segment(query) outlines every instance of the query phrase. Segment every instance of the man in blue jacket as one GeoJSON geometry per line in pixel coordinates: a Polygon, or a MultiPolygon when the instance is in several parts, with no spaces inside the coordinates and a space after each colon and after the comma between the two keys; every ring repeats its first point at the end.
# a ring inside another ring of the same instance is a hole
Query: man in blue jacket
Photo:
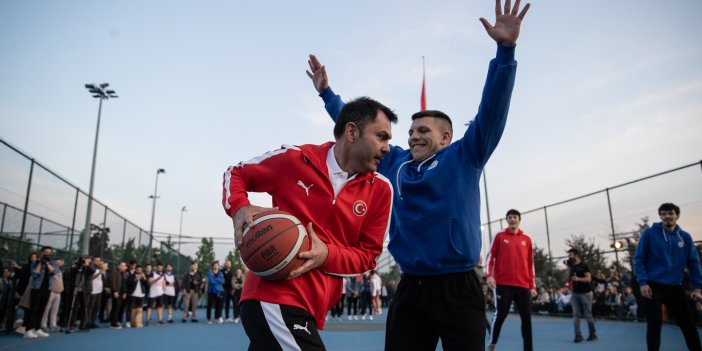
{"type": "Polygon", "coordinates": [[[658,351],[660,346],[661,326],[661,304],[665,304],[669,312],[675,319],[683,333],[688,349],[697,351],[702,350],[698,333],[694,325],[682,285],[683,275],[686,267],[688,268],[690,281],[693,288],[691,298],[698,300],[702,299],[700,291],[702,284],[702,272],[700,266],[700,262],[696,248],[690,234],[682,230],[677,224],[680,213],[679,207],[671,203],[663,203],[658,210],[661,221],[656,223],[642,234],[637,247],[634,262],[634,268],[641,294],[645,298],[644,302],[647,319],[647,343],[649,351],[658,351]]]}
{"type": "MultiPolygon", "coordinates": [[[[496,59],[491,60],[478,114],[462,138],[454,143],[451,119],[441,111],[421,111],[412,116],[412,124],[409,134],[409,151],[393,145],[376,170],[391,180],[394,192],[392,219],[389,231],[389,250],[404,273],[388,312],[385,350],[435,350],[440,338],[444,350],[483,350],[485,337],[485,306],[481,283],[474,271],[481,249],[479,182],[483,168],[497,145],[505,127],[517,64],[514,58],[515,44],[519,34],[521,22],[529,8],[529,3],[519,12],[519,0],[512,6],[509,0],[503,6],[496,0],[496,21],[494,27],[484,18],[480,18],[489,36],[498,43],[496,59]]],[[[324,101],[326,110],[335,120],[345,103],[329,87],[325,67],[311,54],[308,74],[324,101]]]]}

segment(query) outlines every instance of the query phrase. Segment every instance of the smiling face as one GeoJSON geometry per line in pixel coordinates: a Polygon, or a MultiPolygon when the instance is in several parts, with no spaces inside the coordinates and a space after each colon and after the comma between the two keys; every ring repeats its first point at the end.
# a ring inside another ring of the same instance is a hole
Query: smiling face
{"type": "Polygon", "coordinates": [[[440,150],[446,147],[450,144],[452,135],[447,123],[439,118],[433,117],[421,117],[413,120],[409,133],[408,145],[409,145],[413,159],[418,162],[422,162],[440,150]]]}
{"type": "Polygon", "coordinates": [[[392,138],[390,121],[384,112],[379,110],[375,121],[365,124],[362,130],[356,128],[350,131],[351,135],[351,140],[349,158],[349,172],[356,173],[375,172],[380,162],[389,151],[389,140],[392,138]]]}

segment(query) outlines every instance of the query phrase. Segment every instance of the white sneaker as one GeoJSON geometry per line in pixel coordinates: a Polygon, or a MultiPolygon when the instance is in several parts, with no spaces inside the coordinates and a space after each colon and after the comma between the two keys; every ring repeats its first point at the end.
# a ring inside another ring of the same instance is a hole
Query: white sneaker
{"type": "Polygon", "coordinates": [[[364,314],[361,318],[362,320],[366,320],[366,315],[364,314]]]}
{"type": "Polygon", "coordinates": [[[23,335],[27,332],[26,331],[24,326],[20,326],[15,329],[15,332],[21,335],[23,335]]]}
{"type": "Polygon", "coordinates": [[[349,315],[348,318],[348,320],[352,320],[353,319],[351,315],[349,315]]]}
{"type": "Polygon", "coordinates": [[[131,328],[132,327],[130,322],[126,322],[126,328],[131,328]]]}
{"type": "Polygon", "coordinates": [[[231,318],[228,318],[224,321],[229,322],[233,322],[235,321],[231,318]]]}
{"type": "Polygon", "coordinates": [[[352,318],[354,318],[354,320],[359,320],[358,316],[356,315],[352,318]]]}
{"type": "Polygon", "coordinates": [[[40,337],[44,338],[49,336],[49,334],[40,329],[36,329],[32,331],[36,334],[39,338],[40,337]]]}
{"type": "Polygon", "coordinates": [[[24,338],[26,338],[33,339],[39,337],[31,330],[29,330],[24,333],[24,338]]]}
{"type": "Polygon", "coordinates": [[[212,321],[208,319],[207,322],[208,325],[211,325],[212,323],[212,321]]]}
{"type": "Polygon", "coordinates": [[[238,324],[240,322],[240,318],[238,317],[234,319],[234,323],[238,324]]]}
{"type": "Polygon", "coordinates": [[[369,320],[374,320],[374,319],[373,315],[370,315],[369,318],[369,320]]]}

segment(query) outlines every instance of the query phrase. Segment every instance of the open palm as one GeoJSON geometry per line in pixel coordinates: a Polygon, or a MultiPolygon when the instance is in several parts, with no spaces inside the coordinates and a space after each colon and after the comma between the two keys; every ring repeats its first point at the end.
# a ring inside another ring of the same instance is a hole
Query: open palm
{"type": "Polygon", "coordinates": [[[519,35],[521,23],[530,7],[529,2],[525,5],[521,12],[519,12],[520,0],[516,1],[513,8],[511,5],[511,0],[506,1],[503,9],[501,4],[501,0],[496,0],[496,8],[495,6],[496,17],[495,26],[491,25],[485,18],[480,18],[480,20],[484,26],[489,36],[499,44],[511,45],[515,44],[519,35]]]}

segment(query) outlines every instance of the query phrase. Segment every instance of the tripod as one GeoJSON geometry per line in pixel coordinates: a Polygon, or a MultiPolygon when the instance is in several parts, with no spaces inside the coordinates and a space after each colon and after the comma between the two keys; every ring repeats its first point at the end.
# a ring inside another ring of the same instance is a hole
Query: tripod
{"type": "MultiPolygon", "coordinates": [[[[70,304],[68,317],[66,322],[65,333],[69,334],[73,332],[72,328],[73,322],[73,315],[75,307],[75,303],[78,292],[78,287],[84,285],[84,267],[79,267],[74,274],[79,275],[74,278],[73,290],[70,304]]],[[[87,311],[85,297],[85,291],[80,291],[83,295],[83,316],[80,323],[84,323],[87,317],[87,311]]]]}

